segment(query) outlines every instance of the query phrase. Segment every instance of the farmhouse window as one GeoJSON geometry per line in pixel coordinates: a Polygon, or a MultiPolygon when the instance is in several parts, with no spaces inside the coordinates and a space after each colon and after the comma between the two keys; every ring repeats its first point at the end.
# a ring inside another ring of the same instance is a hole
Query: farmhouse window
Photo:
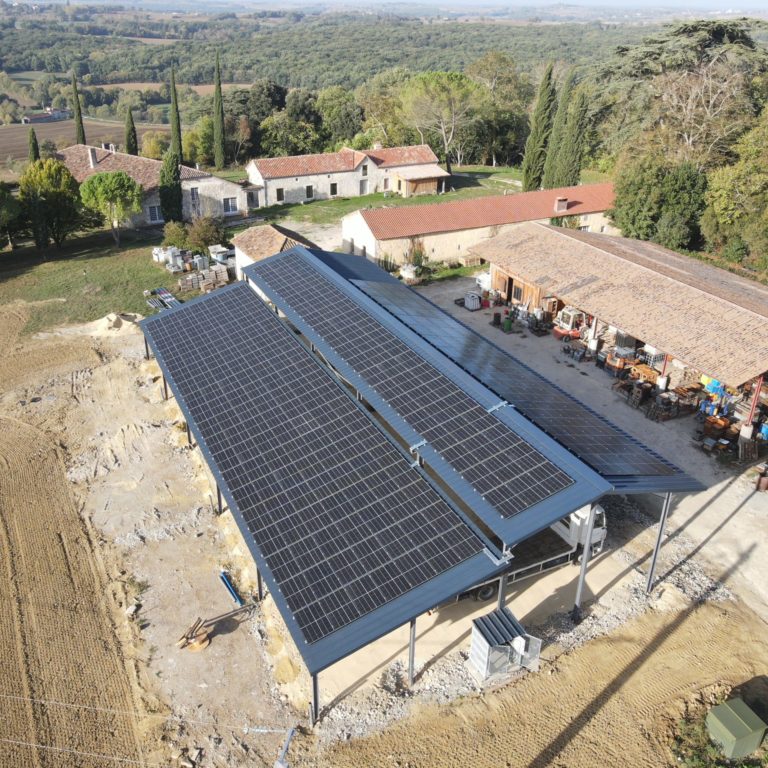
{"type": "Polygon", "coordinates": [[[223,208],[225,214],[233,213],[237,213],[238,209],[237,198],[234,197],[230,198],[223,198],[223,208]]]}
{"type": "Polygon", "coordinates": [[[148,208],[149,218],[150,222],[155,223],[163,222],[163,218],[162,213],[160,206],[150,205],[148,208]]]}
{"type": "Polygon", "coordinates": [[[276,198],[277,202],[283,202],[284,200],[284,188],[276,188],[276,198]]]}
{"type": "Polygon", "coordinates": [[[337,183],[331,183],[330,186],[330,196],[334,197],[338,195],[337,183]]]}
{"type": "Polygon", "coordinates": [[[306,199],[313,199],[314,195],[313,185],[306,185],[305,189],[305,193],[306,199]]]}
{"type": "Polygon", "coordinates": [[[368,174],[368,164],[363,164],[362,167],[362,176],[367,176],[368,174]]]}

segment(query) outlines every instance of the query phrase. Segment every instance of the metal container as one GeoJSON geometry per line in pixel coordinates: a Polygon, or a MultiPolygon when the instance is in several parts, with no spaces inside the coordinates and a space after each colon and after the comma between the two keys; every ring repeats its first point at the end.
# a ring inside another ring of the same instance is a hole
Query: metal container
{"type": "Polygon", "coordinates": [[[706,718],[706,724],[711,740],[719,745],[725,757],[729,759],[738,759],[748,756],[760,748],[767,726],[746,704],[741,698],[734,698],[710,710],[706,718]]]}

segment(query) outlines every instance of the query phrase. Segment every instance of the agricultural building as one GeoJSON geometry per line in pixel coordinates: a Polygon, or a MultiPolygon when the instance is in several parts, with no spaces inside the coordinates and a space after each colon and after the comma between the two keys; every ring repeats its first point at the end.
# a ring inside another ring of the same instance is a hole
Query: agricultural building
{"type": "Polygon", "coordinates": [[[605,214],[613,206],[614,194],[612,183],[604,183],[414,206],[385,207],[356,211],[342,218],[342,234],[344,250],[382,262],[397,264],[412,263],[420,260],[467,264],[480,263],[480,258],[472,254],[470,249],[491,237],[502,234],[520,222],[533,221],[549,222],[552,218],[561,218],[574,224],[584,231],[618,233],[605,214]]]}
{"type": "MultiPolygon", "coordinates": [[[[313,679],[313,717],[319,715],[319,673],[399,626],[411,624],[409,679],[412,675],[416,617],[479,584],[498,582],[499,609],[503,609],[510,566],[525,541],[579,510],[588,510],[588,533],[593,530],[598,500],[606,494],[654,492],[668,494],[701,490],[697,481],[479,336],[363,258],[295,247],[244,268],[245,280],[142,321],[147,345],[160,364],[166,393],[174,395],[218,485],[221,504],[226,503],[313,679]],[[478,355],[491,354],[495,376],[471,374],[478,355]]],[[[575,602],[578,606],[591,548],[586,547],[575,602]]]]}

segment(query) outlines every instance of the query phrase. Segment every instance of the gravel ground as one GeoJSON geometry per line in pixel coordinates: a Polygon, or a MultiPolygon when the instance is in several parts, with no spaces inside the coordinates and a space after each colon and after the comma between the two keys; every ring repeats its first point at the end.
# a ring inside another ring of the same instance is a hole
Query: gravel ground
{"type": "MultiPolygon", "coordinates": [[[[588,608],[582,621],[577,625],[569,613],[557,613],[540,625],[528,627],[529,633],[543,640],[542,656],[551,660],[592,640],[607,635],[650,608],[664,609],[664,590],[657,588],[650,597],[645,593],[647,561],[641,564],[632,544],[639,534],[645,546],[653,546],[659,525],[629,497],[612,497],[602,501],[608,517],[609,536],[606,544],[612,555],[628,565],[628,582],[610,590],[588,608]]],[[[431,703],[445,704],[482,691],[467,664],[468,651],[458,650],[445,656],[419,674],[412,690],[407,687],[407,670],[400,660],[385,668],[376,686],[353,693],[331,708],[315,729],[320,742],[327,745],[335,741],[346,741],[381,731],[387,726],[410,715],[415,707],[431,703]]],[[[687,602],[720,601],[733,599],[730,590],[710,577],[695,559],[685,559],[692,543],[682,534],[664,543],[657,570],[657,578],[664,576],[664,584],[674,587],[687,602]]]]}

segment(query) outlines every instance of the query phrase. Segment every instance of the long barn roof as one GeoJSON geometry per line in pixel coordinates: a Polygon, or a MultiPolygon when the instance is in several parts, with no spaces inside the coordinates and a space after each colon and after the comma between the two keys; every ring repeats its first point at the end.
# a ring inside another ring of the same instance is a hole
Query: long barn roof
{"type": "Polygon", "coordinates": [[[581,232],[534,223],[527,223],[475,247],[473,253],[575,306],[671,355],[686,364],[731,386],[738,386],[768,371],[768,287],[653,244],[624,238],[581,232]]]}

